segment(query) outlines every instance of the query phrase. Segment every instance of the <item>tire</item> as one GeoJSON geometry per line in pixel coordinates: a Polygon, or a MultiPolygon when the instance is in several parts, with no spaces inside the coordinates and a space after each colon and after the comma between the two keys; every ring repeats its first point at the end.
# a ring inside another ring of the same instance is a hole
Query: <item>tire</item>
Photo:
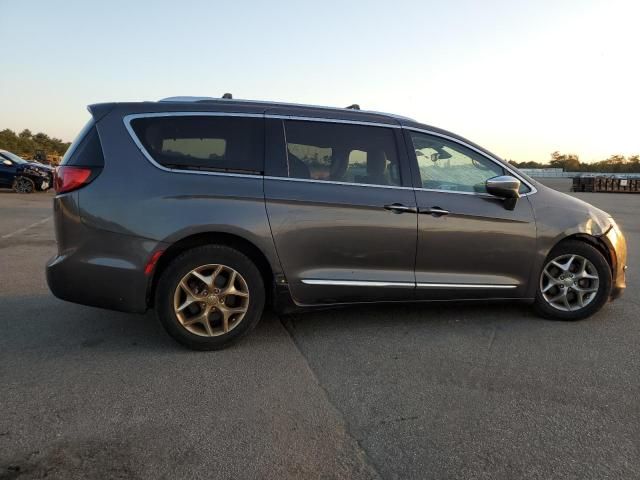
{"type": "Polygon", "coordinates": [[[545,318],[570,321],[584,319],[598,312],[607,302],[611,294],[612,282],[612,275],[610,266],[604,256],[594,247],[587,243],[575,240],[567,240],[554,247],[547,257],[537,280],[536,298],[533,305],[536,313],[545,318]],[[569,270],[564,270],[556,265],[569,266],[569,270]],[[573,264],[568,262],[574,257],[573,264]],[[566,302],[562,295],[567,296],[566,302]],[[542,289],[548,289],[545,293],[542,289]],[[592,278],[597,275],[597,279],[592,278]],[[556,298],[560,299],[552,302],[556,298]]]}
{"type": "Polygon", "coordinates": [[[34,181],[28,178],[29,177],[20,176],[15,178],[11,188],[17,193],[33,193],[36,187],[34,181]]]}
{"type": "Polygon", "coordinates": [[[160,275],[155,293],[155,310],[160,321],[170,336],[183,345],[193,350],[215,350],[225,348],[250,332],[260,320],[265,305],[265,289],[262,275],[254,263],[244,254],[230,247],[219,245],[209,245],[191,249],[178,255],[160,275]],[[231,278],[235,279],[231,290],[228,284],[231,278]],[[209,283],[204,283],[200,278],[207,279],[209,283]],[[244,309],[244,313],[229,313],[238,312],[244,309]]]}

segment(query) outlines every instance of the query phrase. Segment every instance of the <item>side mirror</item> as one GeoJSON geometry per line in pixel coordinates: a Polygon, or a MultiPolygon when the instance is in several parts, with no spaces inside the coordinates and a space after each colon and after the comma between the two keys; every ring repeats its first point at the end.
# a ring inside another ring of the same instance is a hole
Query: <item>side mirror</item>
{"type": "Polygon", "coordinates": [[[3,164],[7,166],[11,166],[14,164],[9,160],[5,160],[7,159],[3,160],[3,164]]]}
{"type": "Polygon", "coordinates": [[[521,182],[513,176],[503,175],[504,176],[499,176],[488,179],[485,184],[487,193],[503,199],[505,200],[504,204],[506,209],[511,210],[515,208],[517,201],[520,196],[519,191],[521,182]]]}

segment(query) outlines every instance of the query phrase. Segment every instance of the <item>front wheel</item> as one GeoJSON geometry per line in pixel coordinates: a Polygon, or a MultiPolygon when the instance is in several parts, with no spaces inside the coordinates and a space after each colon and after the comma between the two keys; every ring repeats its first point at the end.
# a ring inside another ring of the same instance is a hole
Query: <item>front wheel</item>
{"type": "Polygon", "coordinates": [[[583,242],[572,240],[560,243],[553,249],[547,258],[539,278],[534,308],[542,317],[563,320],[579,320],[590,316],[600,310],[607,301],[610,295],[612,284],[612,276],[610,267],[604,256],[595,247],[583,242]]]}
{"type": "Polygon", "coordinates": [[[258,322],[262,314],[265,300],[264,284],[260,272],[252,261],[239,251],[226,246],[212,245],[191,249],[177,256],[162,273],[158,282],[155,298],[155,306],[158,317],[167,331],[175,340],[192,349],[201,350],[212,350],[224,348],[249,332],[258,322]]]}
{"type": "Polygon", "coordinates": [[[17,193],[33,193],[36,187],[34,181],[29,178],[22,176],[15,178],[12,186],[13,190],[17,193]]]}

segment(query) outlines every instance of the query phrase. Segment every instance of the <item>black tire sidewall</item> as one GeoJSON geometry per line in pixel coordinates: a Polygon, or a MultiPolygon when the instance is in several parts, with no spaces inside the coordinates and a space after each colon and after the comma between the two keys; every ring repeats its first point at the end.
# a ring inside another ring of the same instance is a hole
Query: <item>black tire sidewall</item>
{"type": "Polygon", "coordinates": [[[176,340],[189,348],[199,350],[214,350],[223,348],[236,341],[253,329],[260,319],[264,308],[265,298],[264,283],[260,272],[253,262],[241,252],[226,246],[211,245],[194,248],[182,253],[175,258],[160,275],[155,294],[155,308],[157,316],[168,333],[176,340]],[[212,337],[199,336],[188,331],[179,322],[175,314],[173,306],[173,297],[177,283],[190,271],[205,264],[221,264],[232,268],[245,278],[250,293],[249,307],[242,321],[234,328],[224,335],[212,337]]]}
{"type": "Polygon", "coordinates": [[[607,261],[600,251],[591,245],[587,243],[575,240],[571,240],[560,243],[552,250],[544,261],[543,270],[549,261],[558,256],[569,254],[574,254],[582,256],[588,259],[594,266],[598,272],[599,280],[599,289],[594,299],[585,307],[579,310],[573,311],[563,311],[556,309],[547,303],[542,294],[540,284],[541,270],[536,279],[536,298],[534,303],[534,307],[537,313],[542,316],[549,319],[564,320],[578,320],[586,318],[594,314],[602,308],[607,302],[611,294],[612,282],[612,276],[611,269],[607,261]]]}
{"type": "Polygon", "coordinates": [[[14,179],[13,188],[14,192],[19,193],[24,193],[29,194],[34,192],[36,188],[35,183],[34,181],[26,177],[22,176],[21,177],[17,177],[14,179]],[[25,192],[23,191],[18,191],[17,189],[17,185],[19,181],[28,181],[31,186],[30,190],[25,192]]]}

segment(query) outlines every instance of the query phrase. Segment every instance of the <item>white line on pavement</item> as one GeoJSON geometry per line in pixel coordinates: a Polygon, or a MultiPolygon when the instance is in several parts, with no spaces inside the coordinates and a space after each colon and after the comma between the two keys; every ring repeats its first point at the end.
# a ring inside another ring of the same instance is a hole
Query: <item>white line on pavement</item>
{"type": "Polygon", "coordinates": [[[46,218],[27,226],[17,230],[11,233],[1,236],[0,239],[4,239],[9,238],[24,232],[31,228],[37,226],[46,222],[52,218],[52,216],[50,216],[46,218]]]}

